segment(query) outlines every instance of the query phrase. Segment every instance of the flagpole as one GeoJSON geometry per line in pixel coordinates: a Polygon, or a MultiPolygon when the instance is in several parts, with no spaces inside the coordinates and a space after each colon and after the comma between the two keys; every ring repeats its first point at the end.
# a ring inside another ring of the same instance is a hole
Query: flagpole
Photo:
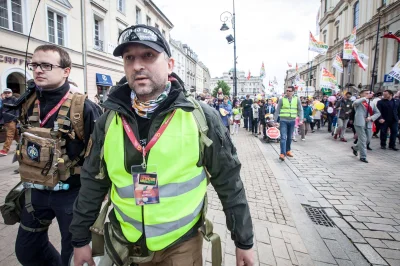
{"type": "MultiPolygon", "coordinates": [[[[374,87],[375,75],[375,71],[377,55],[378,48],[379,42],[380,23],[381,19],[381,14],[378,14],[378,26],[376,38],[375,53],[374,57],[373,66],[371,77],[370,94],[372,93],[374,87]]],[[[368,104],[368,108],[366,113],[366,117],[368,117],[368,111],[370,107],[370,103],[371,99],[369,99],[368,104]]]]}

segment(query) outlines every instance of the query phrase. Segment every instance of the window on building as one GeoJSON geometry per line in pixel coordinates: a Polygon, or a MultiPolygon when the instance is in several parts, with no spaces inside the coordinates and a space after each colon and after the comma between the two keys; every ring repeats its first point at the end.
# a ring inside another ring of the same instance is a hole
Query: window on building
{"type": "Polygon", "coordinates": [[[15,31],[23,33],[22,5],[21,0],[0,0],[0,27],[2,27],[15,31]]]}
{"type": "Polygon", "coordinates": [[[340,25],[336,26],[336,40],[340,39],[339,38],[339,26],[340,25]]]}
{"type": "Polygon", "coordinates": [[[385,6],[387,1],[386,0],[382,0],[382,6],[385,6]]]}
{"type": "Polygon", "coordinates": [[[102,49],[104,48],[103,44],[102,35],[102,20],[98,18],[94,18],[94,48],[101,51],[105,51],[102,49]]]}
{"type": "Polygon", "coordinates": [[[141,9],[137,7],[136,8],[136,24],[141,24],[141,9]]]}
{"type": "Polygon", "coordinates": [[[62,15],[54,11],[50,10],[47,11],[48,29],[48,41],[59,45],[65,45],[65,17],[62,15]]]}
{"type": "Polygon", "coordinates": [[[148,26],[151,26],[151,18],[148,16],[146,16],[146,22],[148,26]]]}
{"type": "Polygon", "coordinates": [[[166,34],[165,30],[162,30],[162,33],[165,38],[166,36],[166,34]]]}
{"type": "Polygon", "coordinates": [[[118,11],[123,12],[121,13],[125,13],[125,0],[117,0],[117,5],[118,11]]]}
{"type": "Polygon", "coordinates": [[[328,0],[325,0],[324,11],[324,13],[326,13],[328,9],[328,0]]]}
{"type": "Polygon", "coordinates": [[[159,25],[156,23],[155,22],[155,26],[158,30],[159,29],[159,25]]]}
{"type": "Polygon", "coordinates": [[[354,4],[353,15],[353,27],[357,27],[359,23],[359,1],[358,1],[354,4]]]}
{"type": "Polygon", "coordinates": [[[327,40],[327,35],[325,33],[323,36],[324,43],[326,44],[327,40]]]}

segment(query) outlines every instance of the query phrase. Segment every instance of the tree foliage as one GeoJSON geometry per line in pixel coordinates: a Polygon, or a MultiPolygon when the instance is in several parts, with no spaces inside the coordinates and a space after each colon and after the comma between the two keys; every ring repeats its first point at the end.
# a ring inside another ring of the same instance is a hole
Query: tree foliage
{"type": "Polygon", "coordinates": [[[220,87],[222,89],[223,93],[223,95],[228,96],[230,95],[230,91],[231,89],[225,81],[219,80],[216,87],[214,89],[212,93],[213,96],[216,97],[217,97],[217,93],[220,87]]]}

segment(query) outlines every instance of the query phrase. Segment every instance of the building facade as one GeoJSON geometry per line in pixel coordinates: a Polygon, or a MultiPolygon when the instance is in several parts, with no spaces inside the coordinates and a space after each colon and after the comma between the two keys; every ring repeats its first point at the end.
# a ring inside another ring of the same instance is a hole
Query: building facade
{"type": "MultiPolygon", "coordinates": [[[[114,57],[112,53],[118,42],[118,36],[128,26],[140,24],[145,24],[158,27],[167,40],[173,25],[151,0],[51,0],[44,0],[40,2],[27,0],[2,0],[0,4],[0,80],[1,91],[8,87],[18,94],[22,94],[25,90],[25,65],[31,58],[33,52],[37,46],[51,43],[61,46],[71,55],[72,67],[70,77],[78,86],[81,92],[86,92],[91,100],[96,94],[101,100],[105,100],[108,88],[120,80],[124,75],[122,59],[114,57]],[[38,10],[33,26],[28,52],[27,61],[25,57],[27,38],[37,3],[39,3],[38,10]]],[[[26,77],[27,81],[32,78],[32,73],[27,70],[26,77]]]]}
{"type": "Polygon", "coordinates": [[[183,45],[183,46],[186,57],[186,89],[191,92],[194,93],[196,92],[196,66],[198,59],[197,54],[193,52],[193,50],[186,44],[183,45]]]}
{"type": "Polygon", "coordinates": [[[212,93],[211,84],[211,75],[209,70],[204,64],[203,66],[203,70],[204,84],[204,88],[203,93],[208,94],[212,93]]]}
{"type": "MultiPolygon", "coordinates": [[[[398,80],[390,83],[384,83],[385,75],[389,73],[396,62],[400,60],[400,44],[393,39],[379,38],[379,43],[377,51],[377,57],[375,69],[373,71],[373,65],[376,48],[375,46],[377,29],[379,14],[381,17],[380,36],[386,33],[391,32],[397,36],[400,36],[400,0],[359,1],[351,0],[322,0],[320,13],[322,18],[319,22],[320,30],[320,39],[330,46],[326,55],[318,55],[311,62],[302,65],[299,69],[300,77],[307,82],[309,86],[315,87],[317,94],[322,92],[319,84],[321,68],[324,67],[335,75],[342,90],[348,90],[356,92],[363,88],[369,88],[371,84],[372,74],[375,81],[374,91],[381,91],[385,89],[390,89],[395,91],[400,90],[400,85],[398,80]],[[343,51],[343,42],[349,38],[354,27],[357,27],[357,38],[355,44],[356,48],[370,58],[364,61],[368,66],[366,70],[359,68],[355,60],[343,60],[344,68],[344,73],[342,74],[336,71],[332,66],[335,56],[343,51]]],[[[285,85],[292,84],[296,75],[296,71],[292,69],[287,71],[287,77],[285,85]]]]}
{"type": "MultiPolygon", "coordinates": [[[[259,94],[265,93],[265,88],[263,84],[263,80],[258,76],[252,76],[248,80],[244,71],[237,71],[237,95],[239,98],[244,97],[248,94],[252,96],[259,94]]],[[[215,77],[210,80],[210,88],[211,94],[217,85],[218,81],[222,80],[222,81],[226,82],[231,89],[229,94],[233,95],[233,75],[234,71],[232,70],[228,72],[224,72],[222,77],[215,77]]]]}
{"type": "Polygon", "coordinates": [[[80,85],[81,92],[83,92],[84,76],[84,66],[83,55],[82,34],[73,34],[73,29],[81,29],[83,26],[82,20],[83,10],[80,1],[57,0],[57,1],[46,0],[39,2],[39,5],[36,17],[34,21],[29,45],[27,59],[25,56],[28,35],[34,13],[38,2],[27,0],[5,0],[0,2],[0,88],[2,92],[8,86],[17,96],[25,92],[25,81],[33,78],[32,72],[27,69],[25,74],[25,64],[29,62],[36,47],[43,44],[54,43],[63,47],[70,55],[72,62],[72,67],[70,76],[73,81],[80,85]]]}
{"type": "Polygon", "coordinates": [[[186,71],[187,73],[186,66],[186,57],[185,52],[183,48],[183,44],[181,42],[174,40],[170,38],[170,46],[173,59],[174,57],[175,63],[173,71],[174,72],[178,75],[185,84],[186,86],[186,71]]]}
{"type": "Polygon", "coordinates": [[[121,58],[117,58],[112,55],[113,51],[118,44],[118,38],[121,32],[130,25],[144,24],[158,28],[168,41],[173,24],[168,19],[151,0],[85,0],[86,19],[85,32],[86,53],[87,77],[87,90],[89,98],[93,98],[97,93],[101,101],[105,100],[109,88],[124,76],[123,63],[121,58]]]}
{"type": "Polygon", "coordinates": [[[204,79],[203,72],[204,65],[202,62],[198,61],[196,65],[196,93],[197,95],[203,93],[204,89],[204,79]]]}

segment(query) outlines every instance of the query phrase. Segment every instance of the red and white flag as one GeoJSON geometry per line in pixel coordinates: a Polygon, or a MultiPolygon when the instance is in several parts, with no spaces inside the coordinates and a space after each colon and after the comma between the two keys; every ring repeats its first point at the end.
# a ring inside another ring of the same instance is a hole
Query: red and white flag
{"type": "Polygon", "coordinates": [[[249,70],[247,78],[247,80],[250,80],[251,76],[250,70],[249,70]]]}
{"type": "Polygon", "coordinates": [[[368,66],[368,65],[363,62],[360,57],[358,53],[358,51],[356,47],[354,46],[352,53],[352,55],[357,62],[359,67],[363,69],[365,71],[368,66]]]}
{"type": "Polygon", "coordinates": [[[290,67],[291,69],[292,66],[293,65],[288,62],[287,63],[289,68],[290,67]]]}
{"type": "Polygon", "coordinates": [[[296,72],[298,72],[298,64],[296,62],[296,72]]]}

